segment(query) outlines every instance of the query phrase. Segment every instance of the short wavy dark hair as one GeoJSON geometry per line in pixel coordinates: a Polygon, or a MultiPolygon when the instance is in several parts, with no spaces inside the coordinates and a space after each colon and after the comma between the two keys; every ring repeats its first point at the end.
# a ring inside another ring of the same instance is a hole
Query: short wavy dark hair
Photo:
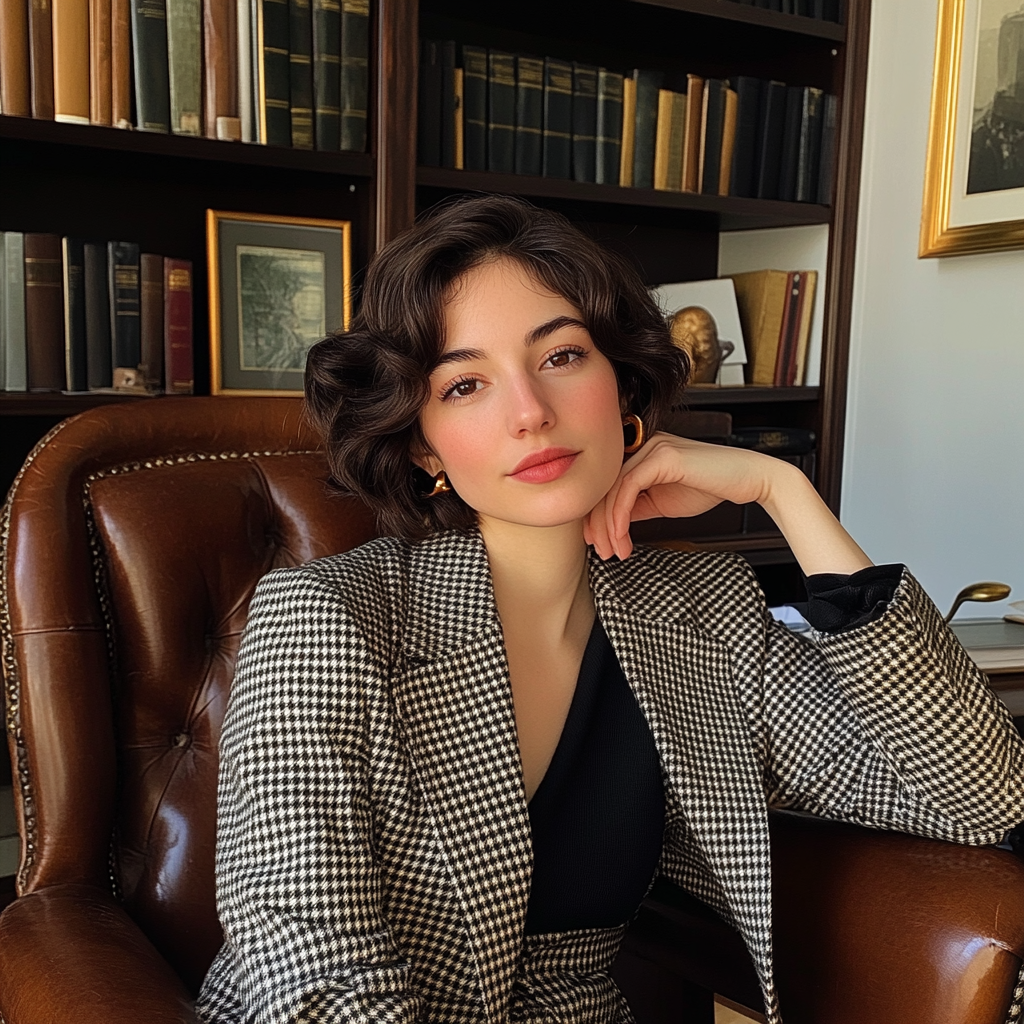
{"type": "Polygon", "coordinates": [[[310,350],[305,375],[307,413],[323,435],[334,486],[361,499],[375,511],[381,531],[415,540],[447,528],[468,529],[476,524],[476,513],[454,491],[428,499],[423,496],[424,473],[414,469],[410,453],[427,451],[418,416],[429,396],[428,380],[444,349],[444,308],[454,283],[473,268],[498,258],[515,261],[541,284],[577,308],[595,344],[614,366],[624,404],[643,419],[646,432],[656,430],[664,414],[679,398],[689,374],[689,359],[673,343],[665,320],[633,266],[584,234],[563,216],[512,197],[487,195],[457,198],[434,207],[375,256],[367,269],[360,308],[349,330],[326,337],[310,350]]]}

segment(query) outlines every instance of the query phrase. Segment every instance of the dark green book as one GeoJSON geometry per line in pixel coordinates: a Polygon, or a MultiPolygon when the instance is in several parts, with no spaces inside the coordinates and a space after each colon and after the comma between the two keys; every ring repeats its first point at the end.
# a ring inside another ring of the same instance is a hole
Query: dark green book
{"type": "Polygon", "coordinates": [[[292,148],[313,149],[313,48],[310,0],[289,0],[289,61],[290,75],[289,79],[290,133],[292,148]]]}
{"type": "Polygon", "coordinates": [[[141,360],[140,248],[137,243],[110,241],[108,245],[107,259],[108,265],[110,314],[113,368],[137,370],[141,360]]]}
{"type": "Polygon", "coordinates": [[[314,130],[316,149],[323,151],[338,151],[340,147],[340,67],[341,13],[339,0],[313,0],[312,11],[314,130]]]}
{"type": "Polygon", "coordinates": [[[636,106],[633,181],[633,187],[653,189],[654,184],[654,163],[658,108],[658,94],[663,82],[663,73],[656,70],[638,69],[633,72],[633,78],[636,84],[636,106]]]}
{"type": "Polygon", "coordinates": [[[752,198],[756,196],[757,148],[762,81],[750,76],[737,76],[733,83],[737,93],[736,133],[731,172],[730,195],[752,198]]]}
{"type": "Polygon", "coordinates": [[[441,167],[441,72],[439,44],[432,40],[422,39],[420,43],[417,125],[417,160],[419,165],[431,167],[441,167]]]}
{"type": "Polygon", "coordinates": [[[461,45],[461,64],[464,73],[463,94],[464,169],[480,171],[487,169],[487,90],[488,86],[487,51],[480,47],[461,45]]]}
{"type": "Polygon", "coordinates": [[[623,75],[601,69],[598,75],[595,182],[602,184],[618,185],[620,178],[620,163],[623,115],[623,75]]]}
{"type": "Polygon", "coordinates": [[[110,322],[110,295],[106,245],[102,243],[87,243],[83,246],[87,363],[87,383],[90,390],[112,387],[112,348],[110,322]]]}
{"type": "Polygon", "coordinates": [[[262,47],[257,47],[257,75],[259,104],[260,140],[265,144],[289,147],[291,142],[290,79],[290,17],[288,0],[256,0],[257,14],[259,21],[257,39],[262,39],[262,47]]]}
{"type": "Polygon", "coordinates": [[[513,54],[491,49],[488,53],[488,170],[498,172],[513,173],[515,168],[515,116],[516,94],[515,61],[513,54]]]}
{"type": "Polygon", "coordinates": [[[450,40],[438,43],[438,53],[440,68],[440,158],[442,167],[454,169],[456,164],[456,109],[457,99],[455,91],[456,43],[450,40]]]}
{"type": "Polygon", "coordinates": [[[701,159],[701,192],[705,194],[718,195],[720,190],[721,164],[727,81],[718,79],[706,79],[705,86],[702,126],[701,159]]]}
{"type": "Polygon", "coordinates": [[[756,198],[777,199],[779,195],[779,183],[787,98],[786,86],[782,82],[768,81],[763,83],[761,93],[758,140],[756,187],[756,198]]]}
{"type": "Polygon", "coordinates": [[[132,0],[132,47],[137,128],[144,131],[169,133],[170,129],[170,95],[165,0],[132,0]]]}
{"type": "Polygon", "coordinates": [[[544,60],[523,56],[516,56],[516,117],[515,170],[516,174],[542,175],[543,131],[544,60]]]}
{"type": "Polygon", "coordinates": [[[65,388],[70,391],[84,391],[88,389],[84,259],[84,246],[81,239],[63,237],[62,243],[65,359],[65,388]]]}
{"type": "Polygon", "coordinates": [[[341,150],[362,152],[366,149],[367,135],[369,77],[369,0],[341,0],[342,39],[341,44],[341,150]]]}
{"type": "Polygon", "coordinates": [[[786,201],[795,201],[800,147],[801,126],[804,103],[804,90],[801,86],[786,88],[786,103],[780,163],[778,199],[786,201]]]}
{"type": "Polygon", "coordinates": [[[572,167],[572,114],[573,70],[571,63],[546,57],[544,64],[544,117],[542,163],[542,172],[545,177],[570,178],[572,167]]]}
{"type": "Polygon", "coordinates": [[[796,200],[800,202],[813,202],[817,200],[822,133],[823,90],[807,86],[804,90],[801,118],[799,149],[797,163],[796,200]]]}
{"type": "Polygon", "coordinates": [[[594,182],[596,177],[597,95],[598,68],[574,62],[573,66],[572,151],[573,179],[580,182],[594,182]]]}

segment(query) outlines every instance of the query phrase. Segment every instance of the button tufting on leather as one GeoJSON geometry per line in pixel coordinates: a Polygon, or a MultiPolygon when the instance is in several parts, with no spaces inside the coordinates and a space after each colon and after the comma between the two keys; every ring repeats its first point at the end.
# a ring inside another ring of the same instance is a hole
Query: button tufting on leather
{"type": "Polygon", "coordinates": [[[172,745],[179,748],[189,745],[191,738],[190,734],[186,732],[182,732],[175,735],[172,740],[172,745]]]}

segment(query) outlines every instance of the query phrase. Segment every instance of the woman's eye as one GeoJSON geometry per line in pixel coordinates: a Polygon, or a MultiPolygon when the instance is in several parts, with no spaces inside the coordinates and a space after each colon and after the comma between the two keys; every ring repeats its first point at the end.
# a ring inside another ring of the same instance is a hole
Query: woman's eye
{"type": "Polygon", "coordinates": [[[557,352],[548,357],[547,363],[555,367],[563,367],[571,364],[580,358],[585,354],[580,350],[570,349],[557,352]]]}
{"type": "Polygon", "coordinates": [[[460,398],[465,398],[469,397],[477,391],[482,385],[480,381],[474,378],[469,378],[454,382],[445,389],[442,399],[445,400],[453,397],[460,398]]]}

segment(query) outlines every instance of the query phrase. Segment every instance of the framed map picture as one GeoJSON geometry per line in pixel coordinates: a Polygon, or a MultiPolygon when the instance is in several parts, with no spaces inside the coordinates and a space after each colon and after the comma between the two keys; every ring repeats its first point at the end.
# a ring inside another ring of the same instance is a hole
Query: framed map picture
{"type": "Polygon", "coordinates": [[[350,315],[350,222],[207,210],[208,273],[210,301],[211,394],[239,395],[289,395],[301,393],[307,353],[312,345],[331,332],[348,327],[350,315]]]}
{"type": "Polygon", "coordinates": [[[1024,0],[940,0],[919,256],[930,257],[1024,248],[1024,0]]]}

